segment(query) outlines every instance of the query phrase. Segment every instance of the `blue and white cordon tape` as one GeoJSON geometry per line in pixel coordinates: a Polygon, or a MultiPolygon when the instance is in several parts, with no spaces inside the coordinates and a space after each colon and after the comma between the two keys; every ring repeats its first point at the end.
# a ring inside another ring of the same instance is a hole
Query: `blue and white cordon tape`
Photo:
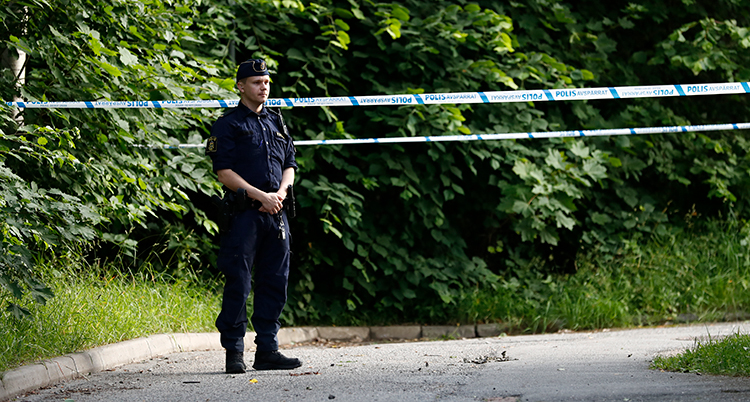
{"type": "MultiPolygon", "coordinates": [[[[371,106],[394,105],[497,103],[540,101],[556,101],[676,97],[750,93],[750,82],[734,82],[709,84],[614,87],[508,91],[360,96],[307,98],[273,98],[266,101],[266,106],[277,107],[332,106],[371,106]]],[[[728,124],[588,130],[467,135],[453,136],[369,138],[355,139],[311,140],[296,141],[295,145],[334,145],[380,143],[405,143],[546,138],[649,134],[750,129],[750,123],[728,124]]],[[[143,101],[51,102],[4,102],[9,106],[24,108],[86,108],[90,109],[105,108],[227,108],[237,106],[239,100],[190,100],[186,101],[143,101]]],[[[139,147],[170,149],[181,148],[201,148],[206,144],[181,144],[177,145],[156,145],[139,147]]]]}
{"type": "MultiPolygon", "coordinates": [[[[272,107],[337,106],[371,106],[394,105],[440,104],[504,103],[537,101],[557,101],[611,99],[646,98],[750,93],[750,82],[710,84],[615,87],[558,89],[452,93],[414,94],[304,98],[275,98],[267,100],[266,105],[272,107]]],[[[233,107],[238,104],[238,100],[179,100],[175,101],[125,101],[71,102],[4,102],[9,106],[15,106],[21,108],[87,108],[91,109],[104,108],[224,108],[233,107]]]]}
{"type": "MultiPolygon", "coordinates": [[[[654,127],[610,129],[539,132],[512,133],[440,136],[402,137],[347,139],[315,140],[303,140],[294,142],[295,146],[318,145],[380,144],[406,143],[453,142],[522,139],[535,139],[569,137],[582,137],[653,134],[678,133],[712,131],[743,130],[750,129],[750,123],[735,123],[733,124],[724,124],[654,127]]],[[[149,148],[175,149],[180,148],[203,148],[206,144],[179,144],[181,145],[143,146],[149,148]]]]}

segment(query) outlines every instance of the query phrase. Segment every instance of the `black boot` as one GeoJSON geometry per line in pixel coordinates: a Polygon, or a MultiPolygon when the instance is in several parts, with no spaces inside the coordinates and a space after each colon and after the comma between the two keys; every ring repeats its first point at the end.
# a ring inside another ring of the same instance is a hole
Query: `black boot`
{"type": "Polygon", "coordinates": [[[257,370],[289,370],[300,367],[302,363],[298,358],[288,358],[283,355],[277,350],[276,351],[264,352],[256,352],[253,368],[257,370]]]}
{"type": "Polygon", "coordinates": [[[243,352],[230,351],[228,349],[226,352],[226,374],[237,374],[246,372],[246,366],[244,362],[244,356],[243,352]]]}

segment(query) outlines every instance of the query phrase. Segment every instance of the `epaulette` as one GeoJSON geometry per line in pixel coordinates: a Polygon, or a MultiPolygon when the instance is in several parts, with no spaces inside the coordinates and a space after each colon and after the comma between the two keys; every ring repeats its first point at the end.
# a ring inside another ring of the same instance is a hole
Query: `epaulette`
{"type": "Polygon", "coordinates": [[[226,117],[231,114],[235,112],[240,108],[238,107],[234,107],[232,108],[231,108],[223,114],[220,118],[226,117]]]}

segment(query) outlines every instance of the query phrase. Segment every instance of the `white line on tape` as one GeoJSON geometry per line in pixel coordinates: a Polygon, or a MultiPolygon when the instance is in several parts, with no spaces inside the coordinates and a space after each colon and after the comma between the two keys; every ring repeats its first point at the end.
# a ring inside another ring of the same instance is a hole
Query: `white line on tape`
{"type": "MultiPolygon", "coordinates": [[[[396,137],[348,139],[314,140],[303,140],[294,142],[295,146],[322,145],[378,144],[407,143],[485,141],[516,139],[526,139],[531,138],[535,139],[567,137],[579,137],[650,134],[675,133],[711,131],[750,130],[750,123],[728,123],[724,124],[676,126],[609,129],[542,132],[511,133],[497,134],[486,134],[447,136],[396,137]]],[[[168,149],[187,148],[198,148],[205,147],[205,144],[182,144],[180,145],[162,145],[141,146],[139,147],[168,149]]]]}

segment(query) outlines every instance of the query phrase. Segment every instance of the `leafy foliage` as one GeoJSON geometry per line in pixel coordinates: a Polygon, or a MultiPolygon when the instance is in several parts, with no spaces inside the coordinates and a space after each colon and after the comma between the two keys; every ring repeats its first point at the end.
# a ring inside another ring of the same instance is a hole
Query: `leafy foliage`
{"type": "MultiPolygon", "coordinates": [[[[22,114],[26,124],[19,127],[6,118],[0,145],[0,164],[3,168],[3,220],[3,263],[0,268],[6,289],[19,294],[19,280],[30,282],[33,290],[39,287],[32,279],[33,259],[47,252],[66,253],[65,245],[88,242],[96,237],[107,241],[134,258],[139,248],[147,248],[157,243],[149,237],[167,238],[169,228],[180,227],[178,237],[189,241],[191,233],[181,220],[188,214],[208,233],[216,232],[216,225],[190,201],[190,194],[213,194],[217,188],[204,157],[193,151],[164,151],[140,147],[144,145],[201,141],[209,119],[218,115],[215,111],[198,110],[106,109],[101,110],[29,109],[22,114]]],[[[187,7],[162,2],[136,3],[126,1],[106,2],[33,3],[23,8],[9,4],[2,12],[5,28],[9,31],[27,21],[24,30],[33,34],[3,36],[6,49],[25,51],[28,55],[27,80],[20,93],[28,101],[71,100],[144,100],[227,97],[226,80],[216,64],[193,54],[197,44],[205,44],[199,33],[189,30],[195,12],[187,7]]],[[[1,78],[2,98],[10,99],[16,78],[5,69],[1,78]]],[[[167,246],[169,252],[182,252],[180,259],[193,258],[196,266],[203,260],[178,242],[167,246]]],[[[198,247],[209,252],[211,243],[204,240],[198,247]]]]}
{"type": "MultiPolygon", "coordinates": [[[[33,2],[3,6],[4,47],[29,52],[29,78],[19,94],[28,100],[152,100],[230,98],[236,61],[263,56],[274,73],[271,97],[427,93],[711,82],[748,80],[748,21],[746,1],[720,0],[707,5],[684,0],[678,8],[665,1],[619,4],[531,0],[508,3],[458,0],[385,2],[330,0],[314,2],[296,0],[240,2],[217,0],[182,5],[171,1],[105,2],[71,0],[64,5],[33,2]],[[21,34],[25,17],[31,34],[21,34]]],[[[476,288],[504,290],[497,276],[532,276],[571,271],[578,252],[595,252],[610,260],[642,238],[680,232],[687,216],[746,215],[750,144],[740,133],[727,133],[487,142],[299,147],[299,218],[294,224],[294,268],[286,322],[406,321],[441,322],[443,313],[476,288]]],[[[126,253],[136,265],[150,258],[172,272],[209,265],[215,228],[206,199],[218,190],[208,159],[196,151],[143,148],[147,144],[201,143],[220,111],[197,109],[26,110],[21,128],[6,120],[0,157],[13,192],[0,194],[2,200],[26,200],[3,213],[39,223],[59,240],[35,244],[19,234],[24,224],[6,217],[2,246],[14,248],[4,267],[27,266],[25,273],[3,275],[18,282],[32,276],[32,257],[57,249],[43,244],[73,243],[97,237],[116,247],[92,248],[92,258],[126,253]],[[35,187],[49,200],[64,200],[69,216],[56,209],[40,215],[28,196],[14,194],[35,187]],[[69,236],[51,223],[69,218],[82,234],[69,236]]],[[[439,135],[735,122],[748,113],[746,97],[712,97],[476,105],[417,105],[346,108],[301,108],[284,112],[296,139],[439,135]]],[[[0,76],[2,99],[10,99],[15,78],[5,69],[0,76]]]]}

